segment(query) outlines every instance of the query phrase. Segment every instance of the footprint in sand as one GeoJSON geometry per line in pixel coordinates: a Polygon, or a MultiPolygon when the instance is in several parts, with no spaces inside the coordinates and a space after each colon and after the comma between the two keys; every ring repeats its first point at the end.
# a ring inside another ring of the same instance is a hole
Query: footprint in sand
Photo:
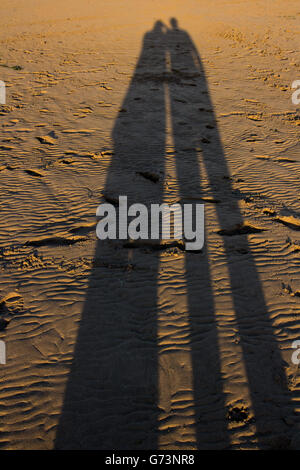
{"type": "Polygon", "coordinates": [[[4,320],[5,321],[6,321],[6,317],[10,317],[14,315],[18,315],[24,313],[24,302],[22,297],[18,292],[12,291],[7,294],[0,299],[0,314],[4,320]]]}
{"type": "Polygon", "coordinates": [[[55,140],[58,138],[54,131],[51,131],[48,135],[44,136],[38,136],[37,139],[40,143],[47,145],[55,145],[55,140]]]}
{"type": "Polygon", "coordinates": [[[285,284],[283,281],[282,283],[282,287],[283,291],[293,297],[300,297],[300,290],[293,291],[293,290],[290,285],[291,284],[285,284]]]}

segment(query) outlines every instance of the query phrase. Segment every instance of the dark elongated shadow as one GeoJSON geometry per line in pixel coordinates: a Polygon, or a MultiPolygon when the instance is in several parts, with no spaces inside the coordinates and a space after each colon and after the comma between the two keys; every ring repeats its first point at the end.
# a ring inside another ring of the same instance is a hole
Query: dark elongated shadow
{"type": "MultiPolygon", "coordinates": [[[[216,320],[215,316],[211,277],[207,251],[205,248],[201,254],[186,253],[185,267],[190,329],[190,342],[192,358],[197,447],[201,449],[215,448],[227,448],[229,444],[227,430],[226,410],[221,371],[216,320]]],[[[176,19],[171,19],[171,26],[166,35],[168,58],[173,79],[169,84],[169,94],[172,126],[176,163],[176,174],[179,186],[180,199],[184,201],[188,195],[206,196],[203,192],[203,177],[200,170],[198,153],[203,144],[199,137],[203,134],[207,120],[207,114],[198,110],[203,106],[203,95],[207,105],[211,105],[209,98],[204,70],[201,66],[196,49],[189,35],[178,27],[176,19]]],[[[214,116],[210,113],[210,121],[214,127],[213,138],[219,142],[218,155],[220,159],[224,159],[223,153],[214,116]]]]}
{"type": "MultiPolygon", "coordinates": [[[[78,335],[74,358],[67,386],[62,414],[56,440],[56,447],[64,449],[153,449],[157,448],[157,354],[157,272],[159,259],[157,255],[148,257],[148,265],[140,269],[131,269],[138,260],[130,259],[130,251],[120,243],[99,241],[97,247],[78,335]]],[[[150,170],[163,171],[165,146],[165,104],[163,76],[165,71],[165,54],[163,24],[157,21],[152,31],[145,34],[141,54],[129,88],[113,130],[114,152],[107,175],[105,194],[107,198],[128,195],[128,204],[137,203],[161,202],[163,182],[146,186],[145,179],[136,173],[150,170]]]]}
{"type": "MultiPolygon", "coordinates": [[[[228,166],[226,162],[201,59],[193,42],[187,33],[179,28],[176,19],[172,19],[170,29],[167,35],[167,48],[169,52],[172,72],[179,78],[170,84],[171,112],[176,153],[177,173],[183,197],[188,187],[198,188],[201,193],[201,180],[197,159],[202,158],[207,174],[212,195],[215,200],[220,200],[228,204],[217,204],[216,209],[220,230],[228,228],[229,220],[234,225],[243,224],[243,219],[237,200],[233,194],[228,166]],[[199,151],[191,151],[183,154],[182,150],[188,141],[202,152],[199,158],[199,151]],[[189,106],[189,113],[185,113],[183,104],[176,98],[180,95],[189,106]]],[[[276,446],[276,437],[285,438],[288,428],[284,421],[285,417],[292,408],[282,360],[268,313],[260,280],[246,234],[239,234],[239,244],[243,246],[246,254],[234,263],[232,257],[232,237],[223,236],[236,320],[238,326],[251,400],[254,411],[258,442],[261,447],[276,446]],[[269,442],[270,432],[274,437],[273,442],[269,442]]],[[[192,337],[192,345],[195,399],[199,422],[201,423],[201,387],[201,358],[197,353],[197,336],[201,327],[200,290],[195,289],[195,282],[189,275],[192,265],[192,256],[186,256],[187,283],[189,295],[189,306],[192,337]]],[[[207,431],[217,432],[216,423],[207,425],[207,431]]],[[[201,446],[201,434],[205,429],[198,425],[198,442],[201,446]]],[[[221,396],[220,384],[214,391],[221,396]]],[[[219,370],[219,359],[215,357],[215,365],[219,370]]],[[[222,419],[221,407],[216,420],[222,419]]],[[[210,289],[208,284],[204,290],[210,289]]],[[[201,292],[204,286],[202,281],[201,292]]]]}
{"type": "MultiPolygon", "coordinates": [[[[158,254],[151,251],[146,256],[138,250],[133,253],[121,242],[108,242],[98,241],[87,293],[56,439],[56,449],[158,449],[158,362],[157,319],[159,315],[157,297],[158,254]]],[[[238,224],[243,220],[237,203],[232,194],[228,170],[202,64],[197,51],[189,35],[178,27],[176,20],[172,20],[170,29],[166,30],[159,21],[144,38],[141,55],[113,131],[114,151],[107,176],[105,194],[112,199],[127,194],[129,203],[138,202],[147,205],[163,202],[166,136],[166,99],[169,99],[176,160],[177,176],[182,199],[192,188],[200,197],[203,192],[203,185],[198,158],[203,159],[214,198],[230,200],[230,214],[222,204],[216,207],[220,229],[225,227],[229,216],[238,224]],[[161,174],[158,182],[149,185],[140,174],[161,174]],[[193,147],[202,148],[201,157],[193,147]],[[184,109],[184,103],[188,103],[188,114],[184,109]],[[210,129],[206,128],[208,114],[210,129]],[[208,141],[214,142],[211,150],[208,141]]],[[[236,318],[238,324],[250,392],[261,446],[265,445],[266,423],[276,429],[278,435],[287,431],[282,418],[289,404],[288,391],[283,372],[279,350],[272,329],[258,275],[246,235],[240,235],[248,249],[248,256],[237,265],[231,262],[229,244],[225,236],[224,241],[236,318]],[[258,318],[263,327],[260,335],[249,341],[253,324],[258,318]]],[[[229,444],[212,287],[206,250],[200,254],[186,254],[186,281],[188,300],[196,425],[197,448],[228,448],[229,444]]]]}

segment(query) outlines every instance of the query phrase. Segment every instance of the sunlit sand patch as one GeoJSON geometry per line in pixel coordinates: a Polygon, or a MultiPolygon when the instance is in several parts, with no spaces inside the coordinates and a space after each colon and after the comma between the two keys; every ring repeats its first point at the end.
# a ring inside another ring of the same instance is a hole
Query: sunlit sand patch
{"type": "Polygon", "coordinates": [[[65,129],[67,130],[62,130],[62,133],[67,134],[90,134],[94,132],[95,132],[95,130],[89,129],[65,129]]]}
{"type": "Polygon", "coordinates": [[[245,112],[241,111],[231,111],[233,112],[224,113],[220,113],[219,116],[222,117],[236,116],[240,116],[245,114],[245,112]]]}
{"type": "Polygon", "coordinates": [[[0,150],[7,151],[14,150],[15,148],[14,146],[2,145],[0,145],[0,150]]]}
{"type": "Polygon", "coordinates": [[[300,230],[300,219],[296,218],[292,216],[283,216],[281,217],[276,217],[275,220],[276,221],[284,225],[285,225],[294,230],[300,230]]]}
{"type": "Polygon", "coordinates": [[[13,127],[12,128],[6,129],[4,129],[4,132],[12,132],[25,133],[29,133],[33,131],[33,129],[27,128],[17,128],[17,129],[13,127]]]}
{"type": "Polygon", "coordinates": [[[247,117],[249,120],[258,121],[262,121],[261,115],[248,115],[247,117]]]}

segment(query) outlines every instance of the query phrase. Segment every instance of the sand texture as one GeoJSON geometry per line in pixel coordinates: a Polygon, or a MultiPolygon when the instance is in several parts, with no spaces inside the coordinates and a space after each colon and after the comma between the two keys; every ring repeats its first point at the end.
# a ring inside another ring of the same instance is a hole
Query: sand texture
{"type": "Polygon", "coordinates": [[[0,365],[0,449],[300,449],[300,381],[298,365],[292,363],[292,342],[300,339],[300,175],[299,108],[292,103],[291,83],[300,77],[300,6],[298,0],[217,0],[213,2],[201,0],[88,0],[1,0],[0,77],[7,85],[7,104],[0,106],[0,340],[7,342],[7,365],[0,365]],[[116,202],[119,195],[127,195],[130,203],[195,202],[205,203],[206,225],[205,248],[199,252],[186,251],[184,245],[101,241],[96,238],[96,208],[101,202],[116,202]]]}

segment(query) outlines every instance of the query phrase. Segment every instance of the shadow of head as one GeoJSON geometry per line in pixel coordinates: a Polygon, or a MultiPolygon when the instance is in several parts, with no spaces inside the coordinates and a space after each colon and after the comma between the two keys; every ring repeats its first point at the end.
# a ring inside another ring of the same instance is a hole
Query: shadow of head
{"type": "Polygon", "coordinates": [[[163,33],[165,31],[166,27],[164,23],[160,20],[159,20],[155,22],[153,28],[153,32],[163,33]]]}
{"type": "Polygon", "coordinates": [[[178,20],[175,18],[171,18],[170,20],[170,24],[172,28],[172,29],[177,30],[179,29],[178,20]]]}

